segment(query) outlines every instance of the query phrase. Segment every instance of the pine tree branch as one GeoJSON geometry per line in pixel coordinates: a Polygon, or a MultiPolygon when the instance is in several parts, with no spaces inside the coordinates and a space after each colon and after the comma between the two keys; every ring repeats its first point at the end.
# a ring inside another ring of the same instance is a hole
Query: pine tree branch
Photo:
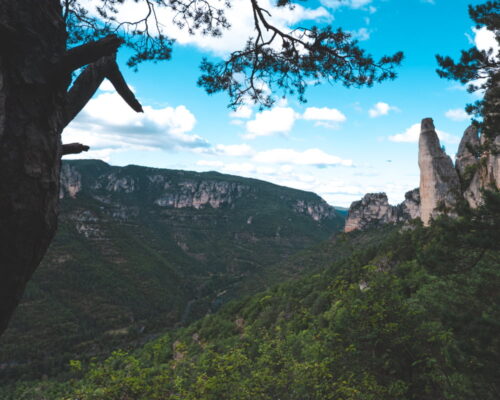
{"type": "Polygon", "coordinates": [[[78,77],[67,94],[66,105],[64,111],[64,117],[62,123],[63,127],[67,126],[83,108],[95,93],[102,82],[107,77],[120,95],[131,108],[137,112],[143,112],[142,106],[137,99],[126,83],[116,63],[115,54],[104,57],[86,67],[82,73],[78,77]]]}

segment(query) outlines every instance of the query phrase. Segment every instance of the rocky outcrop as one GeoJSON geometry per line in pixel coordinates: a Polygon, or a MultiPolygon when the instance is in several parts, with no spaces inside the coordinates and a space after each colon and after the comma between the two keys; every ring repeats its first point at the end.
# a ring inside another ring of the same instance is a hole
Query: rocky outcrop
{"type": "Polygon", "coordinates": [[[441,146],[431,118],[422,119],[419,147],[420,188],[406,193],[404,202],[397,206],[390,206],[384,193],[368,194],[360,201],[352,203],[345,228],[345,232],[381,224],[406,221],[420,217],[425,225],[429,225],[432,219],[442,213],[454,216],[456,206],[465,200],[471,208],[476,208],[482,204],[483,190],[500,190],[500,135],[489,137],[482,135],[478,138],[478,129],[473,125],[467,128],[464,133],[457,152],[455,166],[450,158],[441,146]]]}
{"type": "Polygon", "coordinates": [[[353,202],[349,210],[344,231],[349,232],[355,230],[362,230],[383,224],[392,224],[411,220],[420,217],[420,200],[419,189],[417,188],[405,194],[405,200],[400,204],[396,206],[389,205],[386,193],[370,193],[365,195],[362,200],[353,202]]]}
{"type": "Polygon", "coordinates": [[[441,147],[433,122],[431,118],[427,118],[422,121],[419,142],[419,153],[418,162],[420,170],[420,217],[425,225],[429,224],[432,218],[442,212],[453,212],[456,206],[460,196],[460,181],[451,159],[441,147]]]}
{"type": "Polygon", "coordinates": [[[456,156],[456,161],[455,166],[458,173],[460,177],[465,177],[470,171],[476,167],[479,161],[476,155],[478,151],[478,146],[480,145],[477,128],[472,125],[466,129],[460,143],[456,156]]]}
{"type": "Polygon", "coordinates": [[[415,188],[405,194],[405,199],[398,207],[398,222],[403,221],[408,221],[413,219],[420,218],[420,201],[421,203],[420,194],[420,188],[415,188]]]}
{"type": "Polygon", "coordinates": [[[75,198],[77,194],[81,191],[82,184],[81,179],[81,175],[74,167],[69,164],[63,164],[61,168],[60,175],[60,187],[59,198],[62,199],[66,196],[68,196],[71,198],[75,198]]]}
{"type": "Polygon", "coordinates": [[[324,201],[314,202],[309,201],[305,200],[297,200],[295,204],[294,208],[297,213],[304,214],[309,216],[316,221],[320,221],[331,218],[335,218],[337,214],[334,208],[324,201]]]}
{"type": "Polygon", "coordinates": [[[155,200],[155,204],[162,207],[181,208],[193,208],[197,209],[209,206],[213,208],[220,208],[226,206],[231,206],[236,200],[240,198],[246,193],[250,191],[250,187],[235,182],[213,181],[203,181],[199,182],[190,181],[186,182],[182,182],[175,186],[169,186],[166,191],[161,197],[155,200]]]}
{"type": "Polygon", "coordinates": [[[466,184],[466,188],[463,195],[470,207],[475,208],[482,204],[482,190],[500,190],[500,136],[497,136],[494,140],[482,138],[481,151],[480,157],[474,165],[467,170],[463,177],[466,184]]]}
{"type": "Polygon", "coordinates": [[[397,212],[396,207],[392,206],[388,203],[388,199],[386,193],[368,193],[359,201],[353,202],[350,207],[348,216],[345,227],[345,232],[349,232],[355,230],[362,230],[375,225],[391,223],[397,222],[397,212]]]}

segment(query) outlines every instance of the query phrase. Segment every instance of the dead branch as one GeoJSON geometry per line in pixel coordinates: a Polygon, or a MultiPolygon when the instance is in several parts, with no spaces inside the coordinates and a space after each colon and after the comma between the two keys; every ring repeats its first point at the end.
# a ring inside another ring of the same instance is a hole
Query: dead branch
{"type": "Polygon", "coordinates": [[[55,68],[59,74],[60,73],[71,72],[81,67],[97,61],[102,57],[114,54],[123,41],[122,39],[115,35],[109,35],[97,41],[87,43],[68,50],[55,68]]]}
{"type": "Polygon", "coordinates": [[[82,73],[78,77],[67,94],[67,99],[64,111],[63,127],[67,126],[72,119],[81,111],[97,90],[104,78],[108,78],[120,95],[131,108],[137,112],[143,112],[142,106],[137,99],[126,83],[120,71],[116,62],[115,54],[104,57],[86,67],[82,73]]]}
{"type": "Polygon", "coordinates": [[[78,154],[83,152],[87,152],[89,150],[89,146],[78,143],[71,143],[69,144],[63,144],[62,149],[62,156],[70,154],[78,154]]]}

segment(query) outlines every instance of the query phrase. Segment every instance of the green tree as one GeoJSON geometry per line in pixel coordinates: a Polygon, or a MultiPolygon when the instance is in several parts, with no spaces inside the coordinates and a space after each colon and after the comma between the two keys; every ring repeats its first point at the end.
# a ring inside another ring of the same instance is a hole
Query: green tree
{"type": "MultiPolygon", "coordinates": [[[[448,56],[436,56],[440,68],[437,71],[438,75],[443,78],[455,80],[468,85],[468,91],[472,92],[480,90],[485,92],[484,98],[466,106],[466,112],[480,119],[475,121],[476,125],[480,127],[486,137],[493,138],[500,134],[500,115],[498,111],[500,107],[500,50],[480,50],[475,46],[466,50],[462,50],[460,59],[456,62],[448,56]]],[[[500,1],[494,0],[475,6],[469,6],[469,15],[476,25],[476,29],[486,28],[495,34],[497,43],[500,47],[500,1]]]]}

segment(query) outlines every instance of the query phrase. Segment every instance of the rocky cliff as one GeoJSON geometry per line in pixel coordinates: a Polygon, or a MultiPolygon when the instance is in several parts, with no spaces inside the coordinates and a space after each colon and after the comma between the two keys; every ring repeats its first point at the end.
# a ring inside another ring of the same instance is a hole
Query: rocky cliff
{"type": "Polygon", "coordinates": [[[361,230],[382,224],[403,222],[409,220],[420,217],[420,200],[419,189],[417,188],[405,194],[405,200],[397,206],[393,206],[388,203],[388,199],[386,193],[369,193],[364,196],[362,200],[353,202],[350,208],[344,231],[347,232],[360,229],[361,230]]]}
{"type": "Polygon", "coordinates": [[[428,118],[422,120],[419,142],[419,151],[418,160],[420,171],[420,184],[419,188],[406,193],[404,202],[396,206],[389,205],[385,193],[368,194],[360,201],[353,202],[349,210],[348,216],[345,227],[346,232],[358,229],[363,229],[380,224],[404,222],[420,217],[424,225],[428,225],[433,218],[443,213],[453,216],[457,205],[466,201],[470,207],[477,208],[482,202],[482,190],[500,190],[500,135],[493,137],[478,137],[478,132],[476,126],[470,126],[465,130],[456,155],[455,166],[440,144],[432,119],[428,118]]]}
{"type": "Polygon", "coordinates": [[[298,214],[308,216],[317,222],[326,221],[337,221],[340,217],[335,209],[318,196],[311,193],[281,187],[260,181],[213,173],[199,173],[184,171],[164,170],[132,166],[122,168],[110,166],[102,162],[96,162],[91,173],[86,173],[85,182],[82,178],[82,171],[87,169],[86,163],[68,162],[63,164],[61,171],[60,199],[74,199],[81,195],[88,196],[104,204],[116,203],[127,204],[139,194],[144,205],[175,209],[233,208],[252,200],[256,200],[261,196],[267,199],[274,191],[277,196],[275,200],[298,214]]]}

